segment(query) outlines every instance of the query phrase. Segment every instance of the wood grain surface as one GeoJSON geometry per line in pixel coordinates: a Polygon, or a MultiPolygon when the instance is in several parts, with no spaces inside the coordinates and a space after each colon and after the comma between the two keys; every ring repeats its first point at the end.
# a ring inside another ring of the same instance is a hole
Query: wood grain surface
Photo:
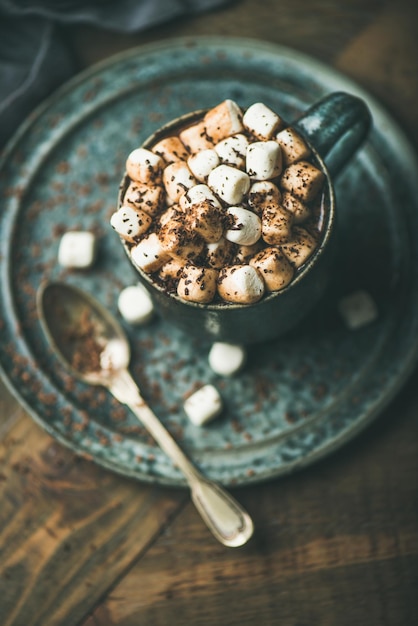
{"type": "MultiPolygon", "coordinates": [[[[304,471],[283,479],[234,491],[255,519],[256,533],[250,544],[234,551],[220,546],[210,535],[191,504],[186,491],[141,484],[108,472],[62,447],[36,425],[1,383],[0,388],[0,626],[164,626],[169,625],[350,626],[412,626],[418,622],[418,369],[397,397],[371,427],[342,450],[304,471]]],[[[403,0],[394,4],[380,0],[268,0],[231,2],[227,7],[129,36],[102,31],[82,25],[64,29],[81,69],[120,50],[167,37],[203,34],[253,37],[291,46],[326,62],[360,82],[384,104],[418,147],[418,3],[403,0]]]]}

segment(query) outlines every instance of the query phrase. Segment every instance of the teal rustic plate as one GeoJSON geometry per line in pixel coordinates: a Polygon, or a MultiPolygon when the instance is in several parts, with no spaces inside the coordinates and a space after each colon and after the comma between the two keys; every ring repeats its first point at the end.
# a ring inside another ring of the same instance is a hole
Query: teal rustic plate
{"type": "Polygon", "coordinates": [[[366,92],[337,72],[293,50],[251,40],[216,38],[167,40],[126,52],[81,74],[52,96],[23,126],[6,151],[0,170],[1,295],[0,304],[0,364],[6,382],[35,420],[61,442],[110,469],[142,480],[183,486],[183,477],[130,414],[104,391],[77,383],[62,369],[46,343],[36,313],[35,292],[43,279],[63,279],[92,293],[116,314],[118,292],[137,279],[115,234],[107,224],[114,209],[126,155],[160,125],[185,112],[212,106],[229,97],[243,106],[261,100],[291,121],[300,116],[309,105],[331,91],[342,90],[364,97],[371,110],[375,124],[369,140],[340,178],[336,187],[340,237],[332,284],[311,316],[293,332],[269,344],[250,347],[246,369],[232,379],[217,377],[206,363],[209,346],[191,338],[158,319],[142,329],[127,328],[133,347],[132,371],[147,400],[194,461],[209,476],[227,485],[246,484],[276,477],[307,465],[344,444],[374,419],[398,391],[418,361],[418,169],[412,149],[394,122],[366,92]],[[68,272],[56,265],[60,235],[70,229],[92,229],[99,237],[99,254],[94,268],[84,272],[68,272]],[[204,383],[214,383],[223,395],[226,410],[218,420],[201,430],[189,423],[182,409],[185,396],[204,383]],[[377,320],[357,331],[347,330],[336,308],[340,298],[360,288],[370,292],[380,312],[377,320]]]}

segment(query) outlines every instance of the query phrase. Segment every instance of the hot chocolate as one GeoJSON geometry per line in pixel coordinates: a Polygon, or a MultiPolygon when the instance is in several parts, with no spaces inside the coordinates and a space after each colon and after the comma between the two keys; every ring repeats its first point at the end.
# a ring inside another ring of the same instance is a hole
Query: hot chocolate
{"type": "Polygon", "coordinates": [[[255,103],[244,111],[232,100],[225,100],[185,127],[180,127],[147,148],[137,148],[127,158],[125,183],[119,209],[111,218],[111,224],[125,242],[133,263],[161,287],[186,301],[203,304],[253,304],[270,293],[282,290],[292,282],[320,242],[327,209],[323,191],[325,175],[303,138],[274,111],[262,103],[255,103]]]}

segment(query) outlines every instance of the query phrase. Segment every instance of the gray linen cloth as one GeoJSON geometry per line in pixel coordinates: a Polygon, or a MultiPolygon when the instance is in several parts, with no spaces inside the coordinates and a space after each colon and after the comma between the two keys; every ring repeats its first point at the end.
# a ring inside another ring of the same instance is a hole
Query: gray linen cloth
{"type": "Polygon", "coordinates": [[[78,70],[70,49],[60,29],[61,25],[81,23],[91,24],[111,31],[131,33],[146,29],[182,16],[186,16],[213,9],[225,4],[229,0],[0,0],[0,150],[27,115],[49,94],[78,70]]]}

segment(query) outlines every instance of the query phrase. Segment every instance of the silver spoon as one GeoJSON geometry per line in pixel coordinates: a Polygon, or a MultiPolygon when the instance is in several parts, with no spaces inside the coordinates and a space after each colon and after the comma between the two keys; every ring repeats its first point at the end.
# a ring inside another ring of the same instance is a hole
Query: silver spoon
{"type": "Polygon", "coordinates": [[[254,531],[252,520],[239,503],[218,484],[204,477],[190,461],[173,438],[143,399],[137,386],[128,370],[130,358],[130,347],[124,331],[113,316],[91,296],[76,287],[60,282],[48,282],[39,288],[37,296],[37,307],[42,326],[49,341],[63,364],[79,379],[90,384],[104,386],[122,403],[126,404],[142,423],[162,449],[183,473],[191,490],[192,499],[201,516],[215,537],[223,544],[230,547],[237,547],[247,543],[254,531]]]}

